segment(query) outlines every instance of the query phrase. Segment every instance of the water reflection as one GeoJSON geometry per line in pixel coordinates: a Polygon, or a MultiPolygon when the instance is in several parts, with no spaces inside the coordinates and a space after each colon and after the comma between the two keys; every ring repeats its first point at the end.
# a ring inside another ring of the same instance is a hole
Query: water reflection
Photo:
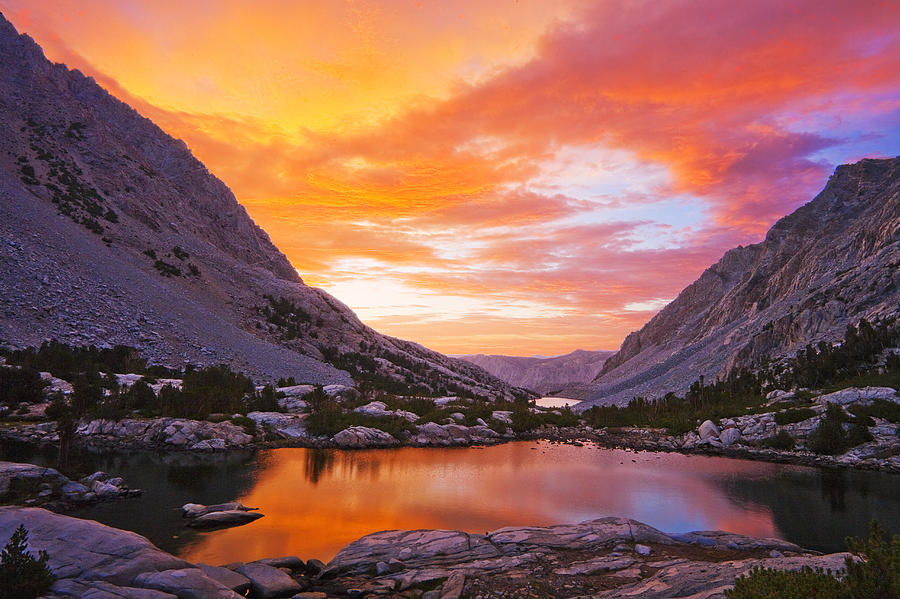
{"type": "Polygon", "coordinates": [[[708,457],[634,452],[553,444],[521,442],[485,448],[367,450],[287,449],[207,455],[181,454],[121,453],[93,457],[95,466],[124,477],[147,492],[138,500],[98,506],[80,514],[141,533],[162,547],[192,560],[219,563],[285,554],[330,559],[340,547],[368,533],[384,529],[447,528],[481,532],[509,525],[566,523],[610,515],[633,517],[670,532],[720,528],[757,536],[777,536],[817,550],[842,550],[844,536],[865,534],[869,521],[876,516],[892,532],[900,529],[900,477],[881,473],[836,471],[708,457]],[[184,528],[178,507],[186,502],[217,503],[234,499],[260,508],[265,517],[241,528],[200,533],[184,528]]]}
{"type": "Polygon", "coordinates": [[[318,482],[322,474],[329,474],[334,470],[335,455],[334,451],[322,449],[311,449],[306,452],[306,464],[305,473],[306,479],[314,485],[318,482]]]}
{"type": "Polygon", "coordinates": [[[629,516],[671,532],[720,528],[757,536],[785,537],[818,549],[842,549],[846,534],[864,534],[871,513],[887,509],[882,500],[896,508],[900,479],[875,473],[836,473],[807,468],[729,459],[584,448],[543,443],[515,443],[480,449],[412,449],[359,451],[315,450],[276,450],[269,453],[256,483],[242,499],[247,504],[258,505],[267,516],[249,526],[199,536],[182,552],[188,559],[225,562],[252,556],[291,553],[328,559],[343,545],[370,532],[395,528],[448,528],[482,532],[503,526],[571,522],[609,515],[629,516]],[[875,480],[895,493],[871,504],[840,476],[875,480]],[[833,499],[853,497],[855,513],[850,518],[833,499]],[[825,522],[815,526],[797,514],[811,515],[825,522]],[[819,495],[828,488],[831,495],[819,495]],[[840,518],[838,527],[830,521],[840,518]]]}
{"type": "Polygon", "coordinates": [[[535,400],[535,404],[540,407],[549,408],[560,408],[569,406],[570,407],[575,405],[581,403],[581,400],[559,397],[542,397],[535,400]]]}

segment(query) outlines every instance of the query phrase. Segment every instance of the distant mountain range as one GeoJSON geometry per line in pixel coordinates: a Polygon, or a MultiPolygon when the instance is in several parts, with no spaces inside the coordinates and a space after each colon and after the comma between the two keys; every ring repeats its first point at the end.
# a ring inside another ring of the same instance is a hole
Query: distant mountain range
{"type": "Polygon", "coordinates": [[[762,243],[731,249],[638,331],[627,336],[618,352],[607,360],[601,373],[590,383],[566,389],[560,394],[589,400],[587,404],[624,404],[635,396],[660,397],[668,391],[681,392],[702,375],[708,380],[760,360],[791,355],[809,343],[841,340],[847,327],[864,318],[873,321],[900,313],[900,158],[863,160],[855,164],[839,166],[815,199],[775,223],[762,243]]]}
{"type": "Polygon", "coordinates": [[[298,382],[350,384],[353,378],[392,391],[510,395],[516,390],[472,364],[440,354],[410,342],[385,336],[362,324],[348,307],[321,290],[306,286],[288,260],[253,221],[228,188],[196,159],[188,148],[76,70],[46,60],[39,46],[0,16],[0,281],[0,342],[21,346],[52,338],[72,344],[122,344],[134,346],[154,362],[169,365],[224,363],[262,379],[293,376],[298,382]]]}
{"type": "Polygon", "coordinates": [[[586,383],[592,380],[600,373],[607,358],[616,352],[610,351],[595,351],[577,350],[565,355],[552,357],[524,357],[480,354],[456,356],[477,365],[499,378],[515,386],[525,388],[540,394],[553,393],[573,384],[586,383]]]}

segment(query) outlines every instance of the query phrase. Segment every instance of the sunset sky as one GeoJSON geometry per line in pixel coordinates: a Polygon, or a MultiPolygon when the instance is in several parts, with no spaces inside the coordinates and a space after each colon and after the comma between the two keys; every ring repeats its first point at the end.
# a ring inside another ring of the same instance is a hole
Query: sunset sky
{"type": "Polygon", "coordinates": [[[346,303],[374,328],[449,353],[559,354],[578,349],[615,349],[627,333],[638,328],[730,247],[760,241],[773,222],[815,196],[837,163],[900,154],[900,1],[591,1],[587,0],[355,1],[196,0],[191,2],[104,0],[0,1],[3,14],[43,46],[48,58],[79,69],[191,147],[195,155],[228,185],[309,284],[324,288],[346,303]]]}

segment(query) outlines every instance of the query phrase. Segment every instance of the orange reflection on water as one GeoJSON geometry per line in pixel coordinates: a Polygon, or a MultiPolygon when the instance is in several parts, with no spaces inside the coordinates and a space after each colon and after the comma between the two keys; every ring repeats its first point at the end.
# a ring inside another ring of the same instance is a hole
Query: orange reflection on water
{"type": "Polygon", "coordinates": [[[188,560],[219,563],[290,554],[329,560],[343,546],[370,532],[390,529],[443,528],[482,532],[510,525],[570,523],[609,515],[633,517],[670,532],[719,528],[757,536],[777,536],[769,508],[733,499],[727,491],[731,481],[739,482],[757,477],[771,478],[779,465],[671,454],[644,454],[587,447],[521,442],[486,448],[366,450],[356,451],[280,449],[261,452],[256,483],[240,500],[245,504],[260,508],[265,517],[246,526],[202,534],[180,553],[188,560]]]}

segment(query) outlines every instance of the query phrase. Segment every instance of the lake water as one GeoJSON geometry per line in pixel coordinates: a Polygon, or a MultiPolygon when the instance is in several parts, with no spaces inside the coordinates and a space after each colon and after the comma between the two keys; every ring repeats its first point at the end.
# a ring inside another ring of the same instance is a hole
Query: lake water
{"type": "MultiPolygon", "coordinates": [[[[721,529],[757,536],[784,538],[810,548],[826,551],[843,550],[846,535],[865,535],[870,519],[877,518],[891,531],[900,533],[900,476],[874,472],[838,471],[711,457],[604,449],[588,444],[582,447],[542,442],[514,442],[485,448],[360,450],[280,449],[212,454],[120,452],[88,457],[82,468],[96,468],[125,477],[130,486],[145,489],[143,497],[99,505],[75,514],[143,534],[159,546],[191,560],[217,564],[290,554],[327,561],[346,544],[366,534],[385,529],[443,528],[482,532],[510,525],[571,523],[604,516],[629,516],[668,532],[721,529]],[[200,533],[184,527],[179,507],[188,501],[207,504],[236,500],[259,509],[266,516],[244,527],[200,533]]],[[[7,454],[6,459],[40,461],[41,457],[7,454]]]]}

